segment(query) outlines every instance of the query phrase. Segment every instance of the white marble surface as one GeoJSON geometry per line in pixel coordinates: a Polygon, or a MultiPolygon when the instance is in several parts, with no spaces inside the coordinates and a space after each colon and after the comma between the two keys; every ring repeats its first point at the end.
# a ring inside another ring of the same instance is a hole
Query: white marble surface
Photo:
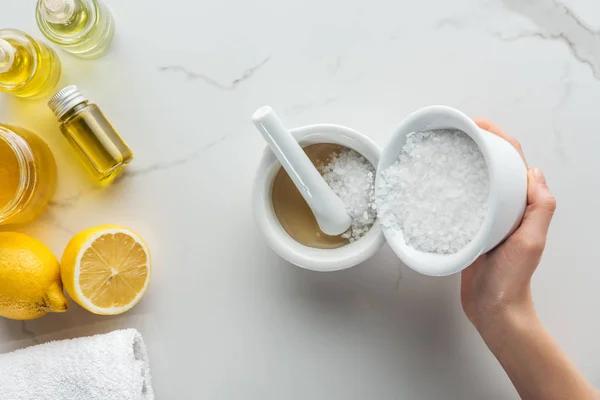
{"type": "MultiPolygon", "coordinates": [[[[545,256],[534,280],[535,301],[545,323],[593,383],[600,387],[600,295],[600,255],[598,251],[600,140],[600,3],[590,0],[530,0],[316,1],[237,0],[207,1],[107,0],[117,21],[116,43],[108,56],[96,61],[82,61],[60,52],[65,68],[63,84],[77,83],[88,96],[100,105],[138,155],[124,179],[107,190],[95,190],[74,160],[43,101],[23,101],[0,95],[0,121],[36,130],[51,144],[59,162],[60,180],[56,199],[42,219],[21,229],[47,243],[59,255],[74,232],[99,223],[117,223],[136,229],[148,240],[154,257],[154,277],[145,299],[130,313],[111,318],[94,316],[73,305],[69,312],[25,323],[0,319],[0,352],[47,340],[136,326],[149,344],[157,399],[502,399],[518,397],[505,375],[463,315],[459,303],[457,276],[441,279],[422,277],[402,266],[386,247],[365,265],[339,273],[317,274],[288,265],[267,248],[253,222],[249,200],[253,176],[263,145],[248,119],[257,106],[271,104],[291,127],[320,122],[340,123],[365,132],[383,145],[402,118],[419,107],[435,103],[454,106],[473,116],[488,116],[521,140],[530,163],[543,169],[559,203],[545,256]]],[[[34,20],[34,1],[0,0],[0,26],[27,30],[40,38],[34,20]]]]}

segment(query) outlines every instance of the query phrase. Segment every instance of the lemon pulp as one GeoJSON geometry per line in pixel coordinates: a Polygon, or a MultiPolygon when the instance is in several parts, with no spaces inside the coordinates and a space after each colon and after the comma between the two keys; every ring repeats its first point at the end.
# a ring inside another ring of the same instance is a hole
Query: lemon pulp
{"type": "Polygon", "coordinates": [[[80,265],[79,285],[82,293],[91,302],[98,307],[105,308],[121,307],[132,302],[144,287],[148,277],[147,260],[146,253],[140,243],[136,242],[132,237],[123,233],[105,234],[96,239],[89,248],[85,250],[81,258],[80,265]]]}
{"type": "Polygon", "coordinates": [[[135,233],[125,228],[114,225],[104,225],[84,230],[71,239],[63,255],[61,272],[62,280],[67,291],[74,301],[89,311],[100,315],[114,315],[122,313],[130,309],[139,302],[147,289],[151,276],[151,259],[149,251],[144,241],[135,233]]]}

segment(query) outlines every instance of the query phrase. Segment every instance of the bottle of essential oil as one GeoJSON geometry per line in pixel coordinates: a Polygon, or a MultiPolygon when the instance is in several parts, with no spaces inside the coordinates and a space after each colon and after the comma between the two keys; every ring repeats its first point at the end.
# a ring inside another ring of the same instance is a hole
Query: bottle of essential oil
{"type": "Polygon", "coordinates": [[[82,160],[88,167],[96,179],[101,183],[106,184],[112,181],[122,172],[124,168],[133,158],[134,154],[122,138],[117,132],[96,104],[89,103],[87,99],[80,94],[77,86],[71,85],[61,90],[52,97],[48,104],[50,108],[55,114],[61,124],[60,129],[82,160]]]}
{"type": "Polygon", "coordinates": [[[20,97],[29,98],[41,97],[52,91],[58,83],[61,75],[61,63],[55,52],[49,47],[42,43],[37,41],[22,31],[10,29],[0,29],[0,90],[20,97]]]}
{"type": "Polygon", "coordinates": [[[114,21],[111,14],[104,4],[97,0],[38,0],[36,16],[38,27],[47,39],[71,53],[82,58],[94,58],[99,57],[107,51],[112,41],[114,34],[114,21]]]}
{"type": "Polygon", "coordinates": [[[22,128],[0,124],[0,225],[9,224],[16,224],[29,222],[38,216],[44,209],[53,196],[56,185],[56,166],[54,158],[47,144],[39,137],[33,133],[22,128]]]}

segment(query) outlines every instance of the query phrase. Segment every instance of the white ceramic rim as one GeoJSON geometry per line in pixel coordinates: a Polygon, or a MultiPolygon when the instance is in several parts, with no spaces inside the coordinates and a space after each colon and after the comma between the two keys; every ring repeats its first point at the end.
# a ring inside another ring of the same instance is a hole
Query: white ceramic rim
{"type": "Polygon", "coordinates": [[[409,115],[396,130],[388,144],[384,147],[377,170],[376,189],[380,178],[380,173],[392,164],[399,154],[390,154],[393,148],[391,144],[409,133],[404,127],[433,114],[449,116],[466,124],[469,129],[462,130],[473,139],[480,149],[488,167],[489,189],[488,211],[480,230],[470,243],[457,253],[450,255],[445,255],[421,252],[405,244],[402,232],[394,231],[385,227],[381,227],[386,240],[403,263],[412,269],[420,273],[431,276],[446,276],[459,272],[474,262],[485,250],[488,245],[487,240],[491,232],[498,206],[498,185],[494,178],[496,174],[492,169],[491,156],[490,150],[482,138],[483,132],[467,115],[456,109],[447,106],[433,105],[418,110],[409,115]]]}
{"type": "MultiPolygon", "coordinates": [[[[318,249],[305,246],[300,244],[291,238],[283,228],[275,216],[270,199],[273,179],[281,166],[267,147],[264,153],[259,168],[253,191],[253,205],[256,222],[263,233],[268,244],[278,255],[291,263],[306,269],[317,271],[334,271],[350,268],[372,257],[385,241],[378,220],[364,237],[357,241],[337,249],[318,249]]],[[[352,149],[363,155],[376,167],[379,162],[381,151],[377,144],[364,134],[344,126],[329,124],[315,124],[294,129],[290,131],[302,146],[319,143],[329,143],[338,144],[352,149]]]]}

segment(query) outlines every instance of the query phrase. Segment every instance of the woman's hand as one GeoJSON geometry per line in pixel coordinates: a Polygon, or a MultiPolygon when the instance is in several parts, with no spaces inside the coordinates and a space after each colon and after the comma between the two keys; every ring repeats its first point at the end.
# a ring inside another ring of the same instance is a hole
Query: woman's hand
{"type": "MultiPolygon", "coordinates": [[[[539,263],[545,246],[548,231],[557,203],[548,188],[543,174],[538,168],[531,168],[528,172],[527,207],[520,227],[500,246],[479,258],[470,266],[462,272],[461,298],[464,311],[469,319],[479,331],[484,341],[503,367],[523,400],[555,400],[564,399],[577,400],[598,399],[598,393],[566,355],[545,328],[535,312],[530,289],[531,278],[539,263]]],[[[520,144],[497,126],[486,120],[475,120],[478,126],[507,140],[523,155],[520,144]]]]}
{"type": "MultiPolygon", "coordinates": [[[[545,246],[547,234],[557,203],[549,190],[543,173],[538,168],[531,168],[528,172],[527,206],[521,226],[502,244],[495,249],[477,259],[473,264],[462,272],[461,298],[464,311],[471,322],[479,329],[502,313],[508,310],[531,312],[533,307],[530,289],[530,280],[539,263],[545,246]]],[[[503,138],[514,146],[526,162],[519,142],[507,134],[499,127],[486,119],[476,119],[475,121],[479,127],[503,138]]]]}

